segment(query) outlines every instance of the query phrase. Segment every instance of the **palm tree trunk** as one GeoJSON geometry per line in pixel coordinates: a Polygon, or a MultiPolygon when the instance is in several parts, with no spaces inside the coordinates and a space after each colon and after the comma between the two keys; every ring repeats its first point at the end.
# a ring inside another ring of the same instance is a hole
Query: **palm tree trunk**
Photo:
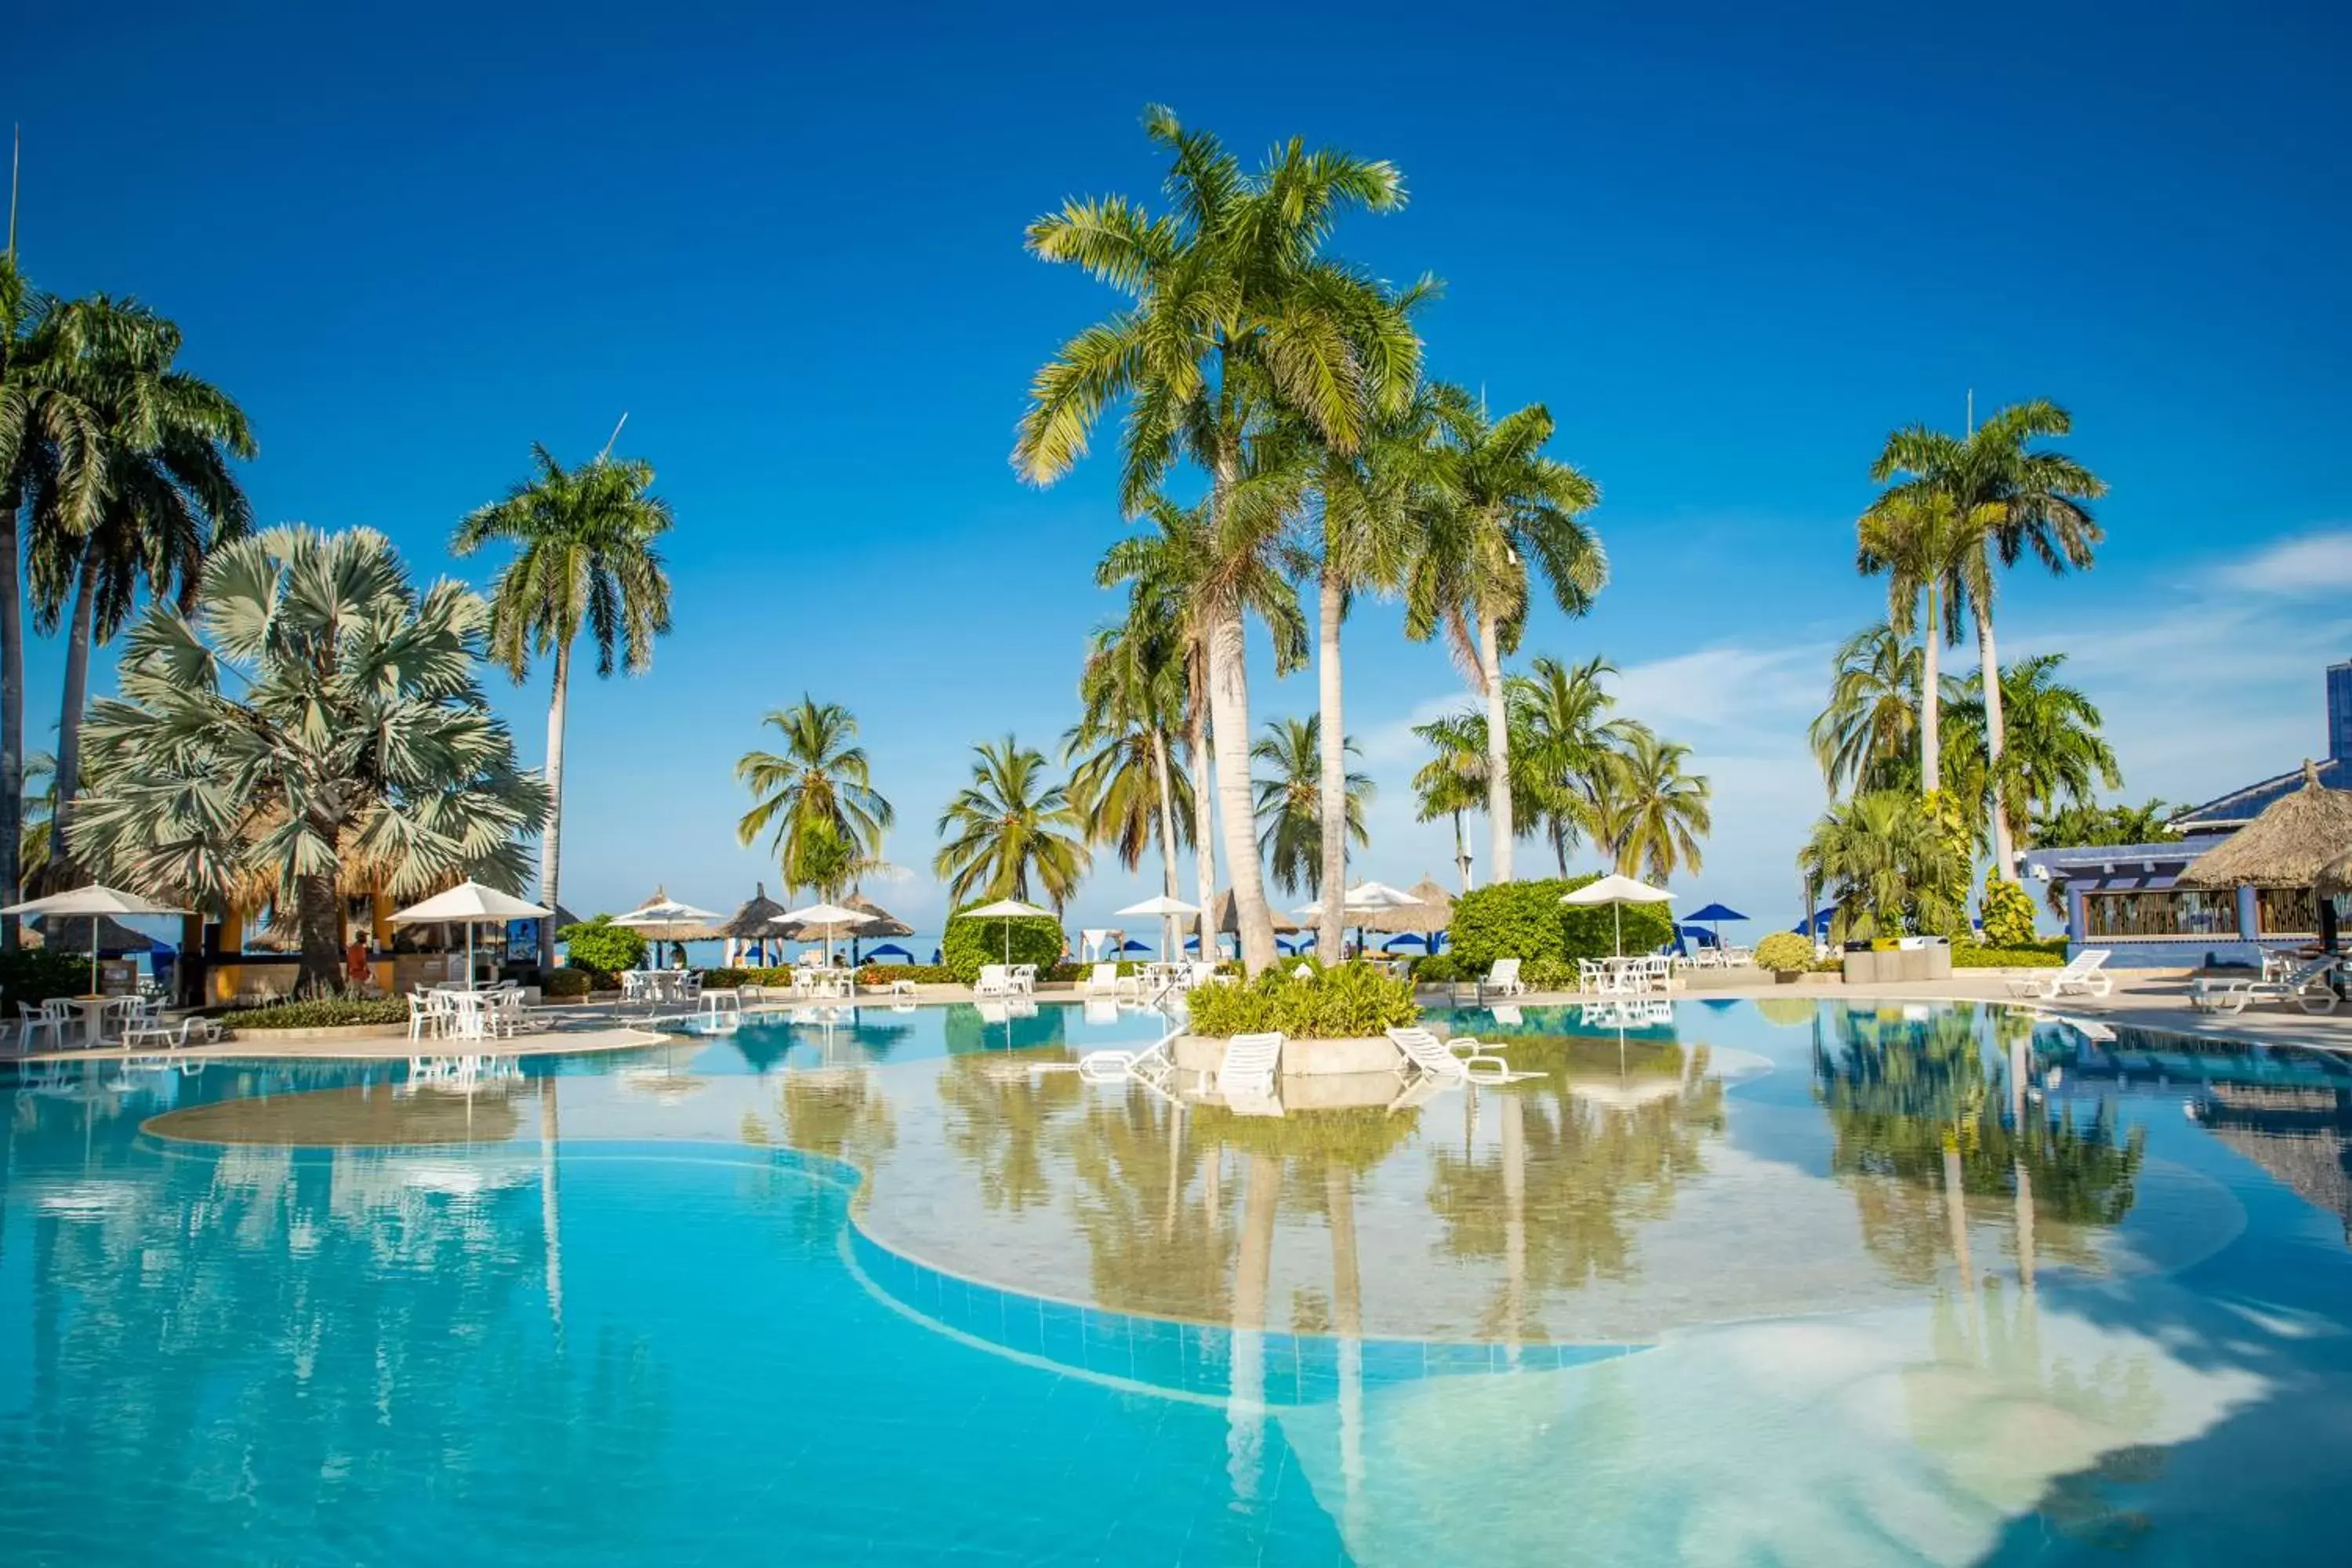
{"type": "Polygon", "coordinates": [[[1338,1401],[1344,1504],[1343,1523],[1350,1527],[1343,1539],[1355,1539],[1356,1513],[1366,1478],[1363,1452],[1364,1420],[1361,1281],[1351,1173],[1336,1159],[1325,1167],[1326,1203],[1332,1247],[1334,1327],[1338,1339],[1339,1383],[1338,1401]]]}
{"type": "Polygon", "coordinates": [[[339,975],[341,956],[336,946],[337,909],[340,901],[332,872],[321,872],[301,878],[297,882],[299,924],[301,946],[298,983],[301,987],[333,986],[339,975]]]}
{"type": "MultiPolygon", "coordinates": [[[[20,850],[23,819],[24,655],[22,584],[18,524],[22,496],[13,490],[0,498],[0,903],[14,904],[23,898],[20,850]]],[[[17,916],[0,917],[0,949],[15,951],[19,943],[20,929],[17,916]]]]}
{"type": "Polygon", "coordinates": [[[1208,733],[1205,692],[1192,703],[1188,720],[1188,745],[1192,763],[1194,837],[1199,900],[1198,931],[1202,958],[1208,961],[1214,951],[1215,842],[1213,761],[1208,733]]]}
{"type": "Polygon", "coordinates": [[[2012,836],[2006,810],[2000,766],[2006,739],[1994,630],[1990,608],[1979,602],[1976,609],[1982,679],[1988,772],[1992,792],[1992,820],[1994,871],[2001,878],[2008,880],[2016,877],[2012,836]]]}
{"type": "Polygon", "coordinates": [[[1271,1267],[1282,1164],[1278,1158],[1255,1152],[1249,1155],[1245,1199],[1245,1221],[1237,1251],[1232,1323],[1230,1401],[1228,1414],[1228,1471],[1234,1497],[1241,1501],[1254,1501],[1263,1474],[1267,1315],[1271,1267]]]}
{"type": "MultiPolygon", "coordinates": [[[[1171,900],[1178,896],[1179,880],[1176,856],[1176,832],[1166,731],[1155,724],[1149,732],[1158,799],[1158,828],[1163,862],[1163,891],[1171,900]]],[[[1171,916],[1162,921],[1162,957],[1167,959],[1174,944],[1175,921],[1171,916]]]]}
{"type": "Polygon", "coordinates": [[[89,668],[93,631],[93,607],[89,567],[86,562],[77,578],[69,630],[59,722],[59,738],[55,773],[56,805],[51,815],[50,865],[62,872],[70,861],[67,835],[72,805],[78,786],[79,731],[87,699],[89,668]]]}
{"type": "Polygon", "coordinates": [[[1478,664],[1487,716],[1488,801],[1493,839],[1490,866],[1490,883],[1508,882],[1514,879],[1513,849],[1516,834],[1509,787],[1507,712],[1500,666],[1496,626],[1491,615],[1481,609],[1477,617],[1478,664]]]}
{"type": "Polygon", "coordinates": [[[1244,621],[1237,603],[1222,612],[1211,627],[1209,682],[1219,812],[1245,973],[1254,976],[1272,965],[1276,957],[1270,913],[1252,830],[1248,749],[1249,724],[1244,621]]]}
{"type": "Polygon", "coordinates": [[[1942,640],[1937,611],[1937,592],[1931,584],[1927,590],[1927,616],[1923,631],[1923,686],[1920,707],[1921,743],[1920,754],[1923,795],[1936,792],[1940,788],[1939,681],[1939,646],[1942,640]]]}
{"type": "Polygon", "coordinates": [[[1461,883],[1461,890],[1465,893],[1471,890],[1471,870],[1472,861],[1466,848],[1462,811],[1455,809],[1450,813],[1452,818],[1455,852],[1455,861],[1461,883]]]}
{"type": "Polygon", "coordinates": [[[1340,637],[1345,597],[1337,574],[1327,566],[1320,583],[1318,664],[1320,711],[1320,859],[1318,893],[1323,910],[1318,921],[1317,952],[1326,963],[1341,951],[1343,922],[1342,900],[1347,883],[1347,844],[1346,773],[1340,637]]]}
{"type": "Polygon", "coordinates": [[[541,901],[551,912],[539,922],[539,963],[542,971],[554,968],[554,947],[560,878],[563,737],[567,701],[570,641],[568,637],[557,646],[548,722],[546,773],[550,799],[543,832],[541,901]]]}

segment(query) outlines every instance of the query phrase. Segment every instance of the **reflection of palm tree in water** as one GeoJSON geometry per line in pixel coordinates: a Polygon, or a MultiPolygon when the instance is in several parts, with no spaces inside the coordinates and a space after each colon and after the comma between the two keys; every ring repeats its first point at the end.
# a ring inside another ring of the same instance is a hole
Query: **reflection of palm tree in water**
{"type": "Polygon", "coordinates": [[[790,1071],[781,1079],[780,1101],[787,1141],[800,1151],[844,1160],[870,1174],[876,1161],[896,1145],[896,1127],[888,1104],[869,1073],[856,1069],[790,1071]]]}
{"type": "Polygon", "coordinates": [[[972,1168],[979,1193],[989,1208],[1018,1212],[1050,1200],[1053,1186],[1045,1159],[1055,1121],[1080,1104],[1084,1089],[1076,1073],[1063,1071],[1032,1072],[1032,1062],[1067,1061],[1068,1051],[1025,1052],[1018,1060],[999,1053],[950,1057],[937,1079],[948,1149],[972,1168]]]}
{"type": "Polygon", "coordinates": [[[1234,1237],[1221,1213],[1189,1194],[1218,1152],[1186,1135],[1186,1112],[1139,1086],[1129,1086],[1122,1097],[1092,1100],[1069,1137],[1076,1191],[1074,1210],[1090,1252],[1093,1299],[1121,1310],[1205,1321],[1227,1320],[1231,1312],[1234,1237]]]}

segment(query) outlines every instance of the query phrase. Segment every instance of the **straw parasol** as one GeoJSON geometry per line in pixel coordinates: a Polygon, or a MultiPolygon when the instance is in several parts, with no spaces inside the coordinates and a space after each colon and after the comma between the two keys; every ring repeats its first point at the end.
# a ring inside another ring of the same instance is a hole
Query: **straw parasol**
{"type": "Polygon", "coordinates": [[[755,897],[742,904],[733,915],[717,928],[722,936],[740,942],[761,942],[764,958],[764,942],[778,934],[773,928],[778,918],[785,912],[782,905],[765,897],[763,882],[755,883],[755,897]]]}
{"type": "Polygon", "coordinates": [[[1385,933],[1407,933],[1434,936],[1449,927],[1454,899],[1432,878],[1426,877],[1408,890],[1408,895],[1418,902],[1372,910],[1359,922],[1366,929],[1385,933]]]}
{"type": "MultiPolygon", "coordinates": [[[[1213,905],[1213,929],[1220,933],[1239,935],[1236,900],[1229,887],[1216,894],[1213,905]]],[[[1269,910],[1274,931],[1279,933],[1294,933],[1305,929],[1279,910],[1269,910]]]]}
{"type": "Polygon", "coordinates": [[[2221,845],[2192,860],[2175,883],[2182,889],[2213,889],[2246,886],[2257,888],[2303,888],[2315,886],[2333,864],[2352,854],[2352,792],[2331,790],[2321,784],[2314,763],[2305,761],[2303,787],[2270,805],[2256,818],[2221,845]]]}
{"type": "Polygon", "coordinates": [[[911,926],[862,895],[854,893],[844,901],[844,907],[867,914],[871,918],[853,933],[856,939],[907,937],[915,934],[911,926]]]}
{"type": "Polygon", "coordinates": [[[99,923],[94,943],[89,917],[46,916],[33,919],[28,934],[38,939],[26,942],[27,946],[53,943],[61,950],[86,950],[94,945],[106,952],[148,952],[159,944],[152,939],[108,916],[96,917],[99,923]]]}

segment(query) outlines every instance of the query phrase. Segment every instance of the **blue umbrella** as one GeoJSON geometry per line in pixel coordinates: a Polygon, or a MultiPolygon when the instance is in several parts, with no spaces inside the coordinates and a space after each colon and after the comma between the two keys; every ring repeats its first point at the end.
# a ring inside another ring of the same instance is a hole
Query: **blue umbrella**
{"type": "Polygon", "coordinates": [[[1714,945],[1721,947],[1719,925],[1723,921],[1746,921],[1749,917],[1719,902],[1713,902],[1698,910],[1688,912],[1684,918],[1690,922],[1705,921],[1714,925],[1714,945]]]}
{"type": "Polygon", "coordinates": [[[1695,942],[1701,946],[1720,946],[1719,933],[1709,931],[1706,928],[1690,923],[1682,923],[1675,927],[1676,934],[1683,943],[1686,953],[1690,944],[1695,942]]]}
{"type": "Polygon", "coordinates": [[[1791,929],[1796,934],[1821,937],[1826,936],[1835,911],[1835,906],[1826,906],[1817,911],[1811,917],[1791,929]]]}
{"type": "Polygon", "coordinates": [[[1151,951],[1148,944],[1135,939],[1128,939],[1121,943],[1118,951],[1122,953],[1146,953],[1151,951]]]}
{"type": "Polygon", "coordinates": [[[1406,932],[1391,938],[1383,944],[1383,952],[1395,952],[1408,948],[1427,952],[1428,942],[1426,938],[1418,933],[1406,932]]]}
{"type": "Polygon", "coordinates": [[[864,956],[870,961],[877,961],[887,958],[909,963],[914,962],[914,953],[895,943],[884,943],[867,951],[864,956]]]}
{"type": "Polygon", "coordinates": [[[1199,936],[1196,934],[1186,938],[1183,946],[1186,952],[1198,952],[1200,946],[1199,936]]]}

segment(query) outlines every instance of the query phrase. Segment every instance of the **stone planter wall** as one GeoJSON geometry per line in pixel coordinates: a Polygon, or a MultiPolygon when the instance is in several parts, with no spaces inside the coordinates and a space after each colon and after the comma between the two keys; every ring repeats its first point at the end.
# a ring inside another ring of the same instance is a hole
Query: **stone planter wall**
{"type": "MultiPolygon", "coordinates": [[[[1297,1103],[1290,1079],[1382,1076],[1390,1081],[1391,1094],[1402,1054],[1395,1044],[1383,1036],[1359,1038],[1286,1040],[1279,1067],[1286,1084],[1283,1093],[1286,1104],[1297,1103]]],[[[1178,1037],[1171,1049],[1177,1067],[1184,1072],[1213,1074],[1223,1061],[1226,1042],[1223,1038],[1189,1036],[1178,1037]]]]}

